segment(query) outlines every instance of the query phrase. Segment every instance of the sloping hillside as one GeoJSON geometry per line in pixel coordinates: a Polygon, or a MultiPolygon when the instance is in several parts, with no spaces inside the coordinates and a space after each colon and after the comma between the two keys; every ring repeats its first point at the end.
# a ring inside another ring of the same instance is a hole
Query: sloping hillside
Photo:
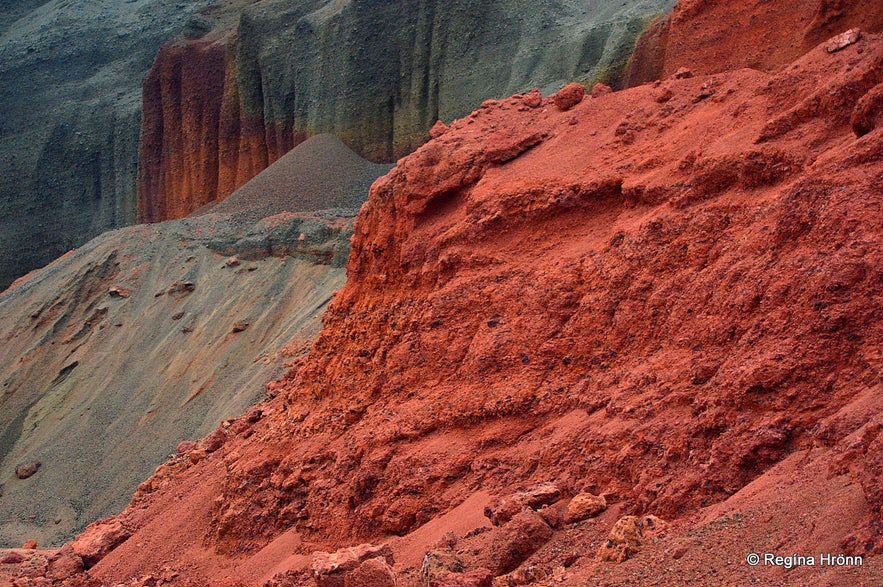
{"type": "Polygon", "coordinates": [[[445,560],[434,570],[460,571],[460,584],[546,585],[621,584],[877,584],[883,576],[880,558],[880,415],[883,129],[883,38],[866,34],[856,41],[819,47],[778,73],[743,70],[711,76],[680,75],[619,93],[597,91],[568,110],[529,94],[491,102],[443,130],[374,185],[356,223],[346,285],[326,310],[323,329],[305,361],[268,388],[273,396],[231,424],[225,446],[193,465],[183,455],[153,478],[122,515],[90,528],[73,546],[96,583],[310,585],[329,573],[331,584],[364,584],[334,573],[334,559],[312,553],[369,542],[390,546],[359,573],[397,573],[397,585],[419,585],[421,561],[445,560]],[[864,557],[862,566],[748,565],[750,552],[781,555],[830,553],[864,557]],[[583,492],[604,496],[607,509],[595,519],[573,514],[571,496],[583,492]],[[618,517],[639,514],[631,545],[618,517]]]}
{"type": "Polygon", "coordinates": [[[0,546],[18,546],[30,538],[42,545],[62,545],[92,521],[119,512],[142,481],[175,450],[179,442],[196,440],[210,434],[224,419],[239,415],[263,395],[266,382],[282,373],[285,364],[301,356],[320,327],[319,318],[332,294],[343,285],[353,218],[373,179],[388,169],[359,158],[333,137],[316,137],[304,143],[256,178],[257,191],[247,184],[223,208],[195,218],[132,227],[106,233],[41,270],[22,278],[0,297],[0,385],[0,546]],[[32,476],[19,480],[15,469],[38,462],[42,464],[32,476]]]}

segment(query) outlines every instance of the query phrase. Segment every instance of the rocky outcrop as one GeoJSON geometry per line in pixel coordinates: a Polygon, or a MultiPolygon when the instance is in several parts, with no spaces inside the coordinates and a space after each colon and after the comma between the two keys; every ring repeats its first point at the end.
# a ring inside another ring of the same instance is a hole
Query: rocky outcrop
{"type": "Polygon", "coordinates": [[[872,32],[883,32],[883,6],[875,0],[815,0],[804,2],[774,2],[759,10],[757,3],[744,1],[721,3],[710,0],[681,0],[669,15],[658,18],[640,38],[624,79],[628,87],[670,76],[683,66],[697,73],[708,74],[748,67],[768,71],[784,66],[832,36],[855,27],[872,32]]]}
{"type": "MultiPolygon", "coordinates": [[[[857,138],[849,122],[856,105],[882,81],[883,39],[869,35],[833,54],[821,46],[775,74],[747,69],[711,76],[682,74],[656,84],[589,97],[562,113],[550,96],[531,109],[524,94],[490,102],[453,123],[375,183],[355,225],[346,286],[331,301],[308,358],[269,388],[275,395],[247,437],[230,435],[210,460],[164,474],[165,483],[119,517],[134,534],[90,570],[94,578],[107,584],[168,565],[198,582],[223,577],[261,585],[269,559],[292,578],[309,564],[307,553],[384,540],[394,549],[399,579],[416,578],[423,554],[438,551],[436,572],[492,572],[502,584],[625,584],[671,566],[666,584],[742,584],[757,576],[743,560],[747,548],[865,553],[869,564],[851,570],[850,580],[878,583],[883,570],[869,554],[879,550],[880,345],[879,290],[883,260],[879,185],[883,148],[879,128],[857,138]],[[568,519],[559,501],[535,512],[528,503],[506,523],[493,528],[481,514],[494,497],[549,483],[566,495],[604,494],[607,509],[588,519],[568,519]],[[668,536],[643,536],[641,554],[623,566],[596,561],[618,518],[668,520],[668,536]]],[[[777,575],[783,584],[818,583],[817,567],[777,575]]]]}
{"type": "Polygon", "coordinates": [[[317,587],[354,587],[362,585],[366,587],[395,587],[395,578],[390,565],[394,563],[391,547],[387,545],[381,547],[363,544],[358,546],[339,550],[333,553],[317,552],[313,554],[310,567],[317,587]]]}
{"type": "Polygon", "coordinates": [[[176,40],[163,46],[144,84],[144,116],[139,177],[139,216],[145,222],[180,217],[202,205],[223,198],[307,137],[321,133],[333,133],[361,155],[375,161],[391,162],[423,144],[437,119],[449,120],[466,114],[485,99],[541,86],[552,91],[576,78],[587,79],[621,67],[649,15],[671,8],[673,0],[654,0],[613,5],[566,0],[546,4],[541,12],[521,2],[389,2],[385,3],[265,0],[244,8],[235,30],[176,40]]]}
{"type": "Polygon", "coordinates": [[[603,562],[620,563],[635,555],[647,542],[665,533],[668,523],[652,515],[642,517],[626,516],[617,521],[613,527],[605,543],[598,552],[598,559],[603,562]]]}

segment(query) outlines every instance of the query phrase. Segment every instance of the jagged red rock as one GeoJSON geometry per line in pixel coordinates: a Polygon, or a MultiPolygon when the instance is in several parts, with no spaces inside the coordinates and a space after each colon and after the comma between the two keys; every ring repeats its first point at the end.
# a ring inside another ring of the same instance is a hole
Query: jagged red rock
{"type": "Polygon", "coordinates": [[[543,99],[541,91],[537,87],[528,92],[522,97],[523,104],[529,108],[536,108],[540,106],[543,99]]]}
{"type": "Polygon", "coordinates": [[[430,130],[430,138],[437,138],[443,135],[448,130],[448,126],[441,120],[437,120],[430,130]]]}
{"type": "Polygon", "coordinates": [[[495,576],[503,575],[515,569],[548,541],[552,537],[553,531],[537,513],[529,511],[523,511],[495,531],[487,551],[483,553],[481,567],[486,568],[495,576]]]}
{"type": "Polygon", "coordinates": [[[592,98],[598,98],[604,95],[611,93],[613,91],[611,87],[605,84],[598,82],[593,86],[591,90],[591,94],[592,98]]]}
{"type": "Polygon", "coordinates": [[[85,567],[83,560],[80,556],[69,552],[63,552],[49,559],[48,567],[46,575],[47,578],[54,581],[62,581],[74,577],[83,571],[85,567]]]}
{"type": "Polygon", "coordinates": [[[488,569],[480,569],[462,573],[452,573],[438,579],[433,579],[428,583],[429,587],[491,587],[493,579],[493,575],[488,569]]]}
{"type": "Polygon", "coordinates": [[[80,558],[87,569],[95,565],[110,552],[124,542],[131,536],[131,532],[118,520],[112,518],[93,523],[71,543],[72,553],[80,558]]]}
{"type": "Polygon", "coordinates": [[[605,562],[620,563],[635,555],[644,546],[645,542],[663,534],[667,528],[666,522],[654,516],[650,515],[645,517],[631,516],[626,516],[617,521],[611,530],[606,542],[598,551],[598,560],[605,562]]]}
{"type": "MultiPolygon", "coordinates": [[[[480,491],[499,496],[553,478],[569,489],[591,478],[615,506],[593,522],[552,530],[535,512],[521,512],[508,523],[535,515],[536,544],[562,537],[563,553],[581,579],[598,572],[617,579],[660,554],[651,548],[618,571],[597,563],[587,547],[574,559],[572,533],[611,527],[622,514],[654,512],[682,533],[703,509],[728,503],[769,513],[785,489],[799,496],[804,487],[841,490],[830,510],[852,515],[849,531],[831,525],[831,514],[812,518],[835,541],[859,528],[853,546],[873,550],[883,541],[870,508],[879,504],[878,460],[859,442],[841,468],[797,467],[772,476],[795,459],[826,462],[874,418],[881,322],[877,319],[883,227],[876,178],[883,172],[879,131],[856,138],[848,122],[858,100],[876,85],[883,40],[868,34],[858,43],[831,55],[820,46],[799,61],[772,74],[746,68],[720,75],[667,80],[673,96],[661,103],[652,84],[607,95],[602,108],[580,108],[576,124],[555,108],[524,109],[521,96],[490,103],[414,153],[375,183],[356,224],[346,286],[333,299],[309,356],[270,389],[274,395],[250,439],[231,434],[223,453],[199,463],[200,482],[186,475],[145,497],[146,509],[132,508],[122,515],[154,540],[156,558],[175,559],[184,544],[207,544],[214,561],[242,560],[294,528],[307,544],[321,542],[328,550],[397,533],[406,541],[480,491]],[[165,547],[162,521],[195,538],[165,547]],[[850,415],[836,426],[824,426],[826,419],[843,410],[850,415]]],[[[456,553],[472,547],[499,573],[526,559],[507,556],[502,526],[459,540],[456,553]]],[[[793,531],[762,523],[760,514],[738,528],[709,524],[727,558],[742,557],[731,541],[739,532],[791,542],[793,531]]],[[[95,575],[108,582],[150,561],[129,539],[96,568],[95,575]]],[[[748,582],[747,565],[720,566],[726,583],[748,582]]],[[[677,564],[696,564],[700,558],[694,549],[677,564]]]]}
{"type": "Polygon", "coordinates": [[[1,558],[0,559],[0,564],[7,564],[12,565],[19,564],[25,561],[25,557],[20,553],[12,551],[8,553],[1,558]]]}
{"type": "Polygon", "coordinates": [[[559,90],[554,96],[554,102],[558,109],[565,111],[569,110],[581,102],[585,94],[585,88],[582,84],[576,83],[571,83],[559,90]]]}
{"type": "Polygon", "coordinates": [[[354,587],[363,583],[367,587],[395,587],[395,577],[390,565],[394,564],[392,551],[388,545],[375,546],[368,543],[339,550],[333,553],[317,552],[313,554],[310,566],[316,582],[317,587],[354,587]]]}
{"type": "Polygon", "coordinates": [[[192,441],[182,441],[177,445],[176,450],[177,455],[183,455],[199,448],[199,443],[192,441]]]}
{"type": "Polygon", "coordinates": [[[542,506],[551,504],[558,500],[561,494],[561,488],[553,483],[545,483],[534,487],[496,500],[485,507],[485,515],[495,525],[500,525],[506,523],[526,507],[536,509],[542,506]]]}

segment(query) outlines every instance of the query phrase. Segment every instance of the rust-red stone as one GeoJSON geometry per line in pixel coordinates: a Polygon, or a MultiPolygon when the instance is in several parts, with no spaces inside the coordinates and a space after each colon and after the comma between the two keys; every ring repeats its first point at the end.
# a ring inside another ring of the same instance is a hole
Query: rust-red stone
{"type": "MultiPolygon", "coordinates": [[[[137,533],[108,554],[92,574],[109,583],[172,560],[183,569],[194,552],[213,561],[240,561],[293,538],[326,551],[389,538],[418,561],[440,537],[421,535],[473,496],[488,498],[467,517],[471,538],[447,541],[500,574],[525,563],[526,551],[564,565],[584,584],[599,567],[594,554],[618,519],[631,513],[657,516],[686,539],[700,512],[754,510],[731,525],[713,522],[721,554],[713,560],[692,544],[678,565],[744,558],[744,531],[771,544],[823,536],[855,552],[877,553],[883,545],[878,513],[881,501],[878,367],[883,330],[879,306],[883,233],[879,179],[883,173],[879,130],[856,139],[849,117],[883,70],[883,38],[865,34],[859,43],[832,54],[820,47],[775,74],[746,68],[708,78],[693,64],[694,77],[665,81],[673,95],[660,103],[660,88],[648,85],[604,96],[602,108],[579,107],[577,116],[551,108],[526,108],[522,96],[492,101],[407,157],[374,185],[356,223],[346,285],[333,298],[309,355],[273,386],[249,438],[230,433],[223,450],[174,476],[120,515],[137,533]],[[519,510],[506,525],[489,529],[480,514],[487,501],[551,481],[569,495],[581,490],[604,496],[609,508],[591,520],[568,524],[560,511],[553,530],[536,512],[519,510]],[[829,492],[824,510],[800,511],[800,521],[817,525],[806,537],[776,522],[798,508],[782,505],[781,495],[802,496],[805,507],[822,501],[817,491],[829,492]]],[[[721,584],[747,583],[748,565],[717,566],[721,584]]],[[[621,573],[656,560],[653,535],[621,573]]],[[[672,585],[688,584],[672,572],[672,585]]]]}

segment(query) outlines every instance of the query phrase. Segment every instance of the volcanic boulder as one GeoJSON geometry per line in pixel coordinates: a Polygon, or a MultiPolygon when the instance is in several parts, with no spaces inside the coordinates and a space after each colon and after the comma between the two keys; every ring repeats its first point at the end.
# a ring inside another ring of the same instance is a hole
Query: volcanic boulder
{"type": "Polygon", "coordinates": [[[49,580],[62,581],[70,578],[80,573],[84,570],[85,566],[82,558],[74,553],[63,551],[51,558],[50,557],[46,576],[49,580]]]}
{"type": "Polygon", "coordinates": [[[20,564],[26,560],[24,556],[20,553],[12,551],[8,553],[1,558],[0,559],[0,564],[10,564],[8,565],[20,564]]]}
{"type": "Polygon", "coordinates": [[[635,555],[644,545],[648,541],[665,533],[667,526],[666,522],[652,515],[642,517],[634,516],[626,516],[618,520],[611,530],[607,540],[598,553],[598,561],[620,563],[635,555]]]}
{"type": "Polygon", "coordinates": [[[495,525],[500,525],[506,523],[526,507],[536,509],[544,505],[548,505],[558,500],[561,494],[561,489],[555,483],[545,483],[535,487],[495,500],[485,508],[485,516],[495,525]]]}
{"type": "Polygon", "coordinates": [[[41,462],[37,461],[36,462],[20,465],[15,468],[15,474],[17,478],[22,480],[27,479],[31,477],[41,468],[42,464],[41,462]]]}
{"type": "Polygon", "coordinates": [[[567,507],[567,522],[573,522],[596,516],[607,508],[607,504],[606,500],[603,496],[599,496],[588,493],[580,493],[572,498],[567,507]]]}
{"type": "Polygon", "coordinates": [[[553,534],[552,530],[536,512],[525,511],[518,514],[495,531],[487,551],[483,555],[481,567],[489,569],[493,575],[498,576],[509,572],[515,569],[549,540],[553,534]]]}
{"type": "Polygon", "coordinates": [[[391,549],[387,546],[374,546],[367,543],[353,547],[345,548],[332,553],[317,552],[313,554],[312,561],[310,567],[316,582],[317,587],[355,587],[360,584],[369,587],[390,587],[395,585],[395,578],[390,566],[394,563],[391,549]]]}
{"type": "Polygon", "coordinates": [[[561,111],[566,111],[572,108],[581,102],[585,94],[585,87],[577,83],[572,83],[559,90],[554,96],[554,103],[561,111]]]}

